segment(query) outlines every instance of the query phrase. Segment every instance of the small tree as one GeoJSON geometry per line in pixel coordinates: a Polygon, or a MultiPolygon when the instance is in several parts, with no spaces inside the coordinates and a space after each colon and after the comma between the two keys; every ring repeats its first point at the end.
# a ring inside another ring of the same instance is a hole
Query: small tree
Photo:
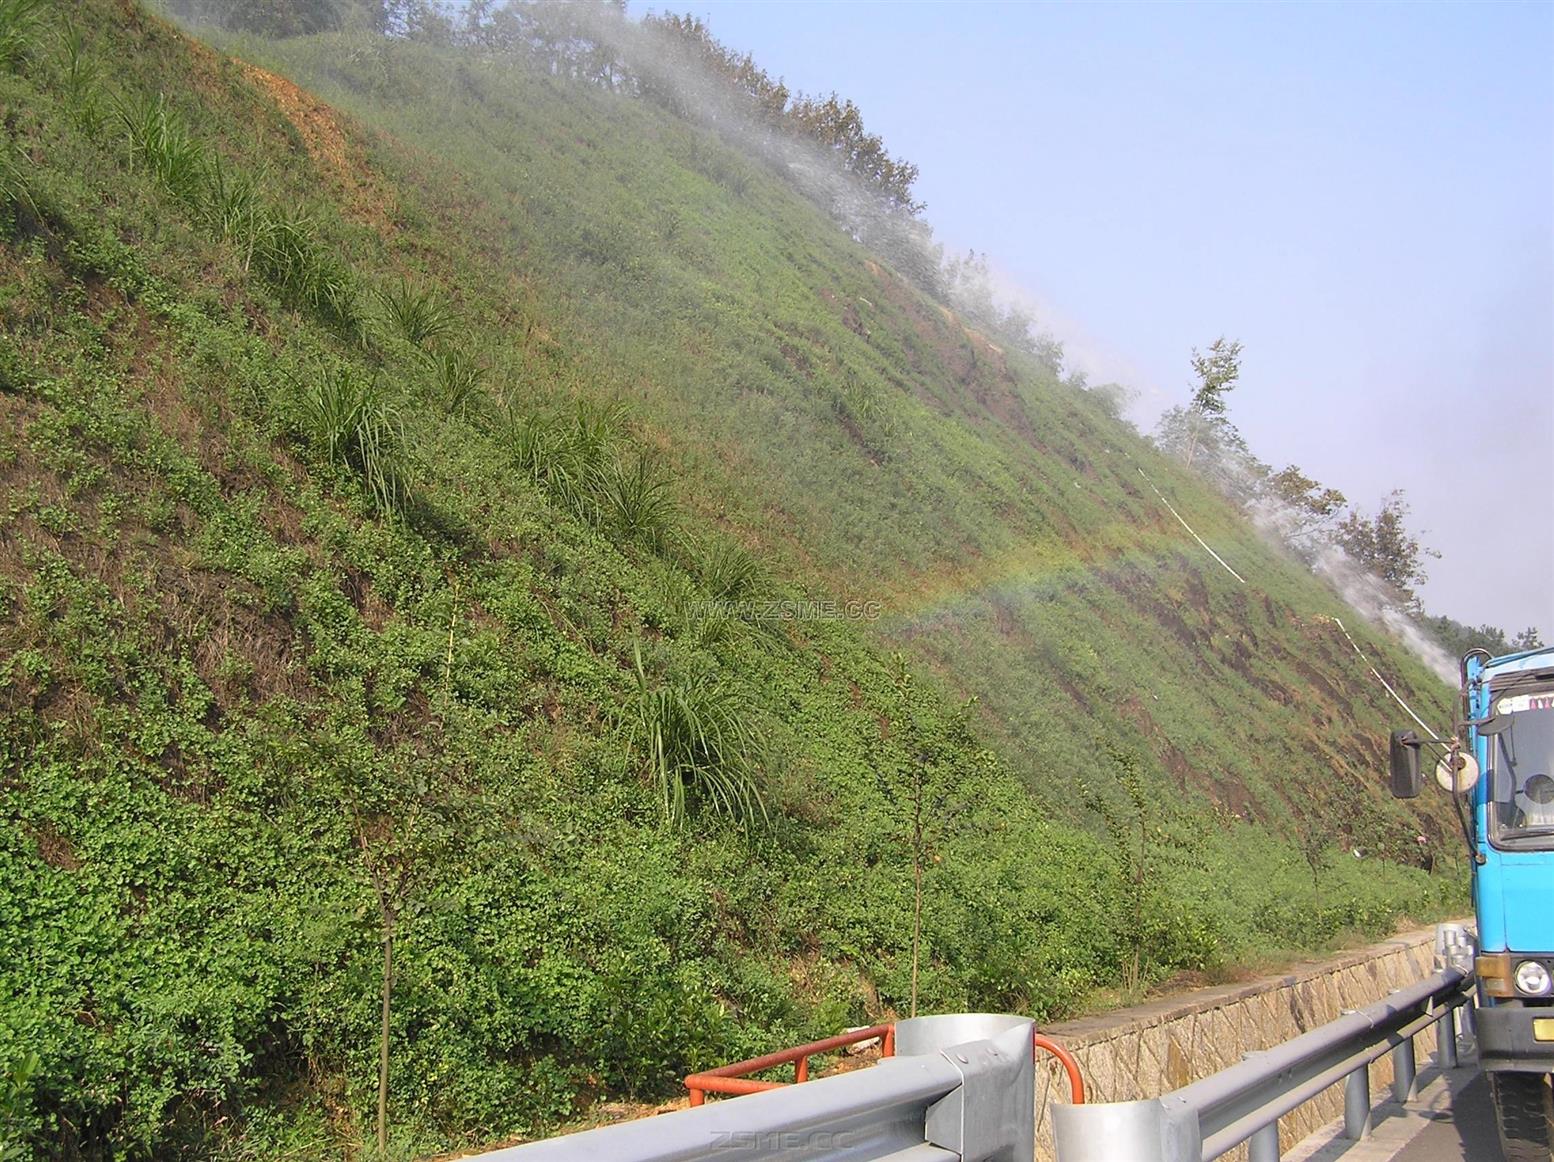
{"type": "Polygon", "coordinates": [[[382,958],[376,1135],[379,1156],[387,1155],[389,1077],[391,1053],[391,1004],[395,976],[394,949],[400,925],[417,901],[417,891],[427,866],[417,846],[421,802],[414,798],[406,815],[398,818],[392,813],[354,813],[353,825],[362,861],[378,910],[382,958]]]}
{"type": "Polygon", "coordinates": [[[1510,643],[1511,649],[1515,651],[1531,650],[1541,648],[1543,644],[1539,630],[1535,627],[1529,626],[1514,636],[1510,643]]]}
{"type": "Polygon", "coordinates": [[[1329,531],[1347,506],[1347,499],[1341,491],[1323,486],[1303,473],[1297,466],[1290,464],[1278,472],[1270,474],[1263,483],[1262,495],[1278,505],[1282,537],[1297,548],[1306,547],[1329,531]]]}
{"type": "Polygon", "coordinates": [[[444,767],[450,711],[454,709],[453,674],[459,627],[459,580],[450,576],[452,599],[440,695],[436,704],[436,731],[421,738],[421,748],[398,748],[387,754],[357,757],[360,767],[343,774],[337,794],[352,834],[377,913],[381,959],[376,1118],[376,1141],[379,1158],[386,1156],[388,1145],[388,1108],[392,1037],[392,1005],[396,974],[396,950],[406,924],[419,913],[438,878],[436,869],[456,843],[456,834],[471,827],[478,810],[478,796],[465,796],[455,804],[449,796],[461,781],[458,770],[444,767]]]}
{"type": "Polygon", "coordinates": [[[919,992],[925,874],[929,866],[939,860],[935,847],[948,837],[964,805],[956,794],[957,780],[952,765],[952,753],[941,734],[924,725],[916,705],[919,696],[902,652],[893,654],[893,713],[881,723],[880,753],[875,772],[882,795],[897,815],[899,831],[911,858],[913,879],[913,919],[911,953],[910,1016],[916,1016],[919,992]]]}
{"type": "Polygon", "coordinates": [[[1222,335],[1209,348],[1207,353],[1200,353],[1195,347],[1190,361],[1198,381],[1188,410],[1198,422],[1190,427],[1185,462],[1190,466],[1205,434],[1212,433],[1223,423],[1226,412],[1225,396],[1235,387],[1239,378],[1242,344],[1238,341],[1228,341],[1222,335]]]}
{"type": "Polygon", "coordinates": [[[1222,335],[1210,347],[1206,354],[1194,349],[1191,360],[1194,372],[1198,377],[1199,383],[1193,394],[1191,405],[1194,410],[1207,417],[1220,418],[1227,412],[1224,398],[1236,385],[1240,372],[1240,356],[1244,346],[1238,341],[1228,341],[1222,335]]]}
{"type": "Polygon", "coordinates": [[[1081,802],[1099,815],[1109,839],[1117,885],[1117,925],[1121,938],[1123,987],[1131,994],[1146,984],[1154,971],[1181,968],[1203,969],[1218,960],[1219,950],[1215,928],[1189,902],[1168,892],[1169,867],[1186,862],[1201,864],[1201,831],[1174,814],[1170,801],[1151,790],[1140,754],[1109,738],[1099,742],[1110,762],[1115,788],[1103,792],[1081,785],[1081,802]]]}
{"type": "Polygon", "coordinates": [[[1394,588],[1402,597],[1407,608],[1417,610],[1419,604],[1415,589],[1428,578],[1421,558],[1441,556],[1438,551],[1422,546],[1418,538],[1407,527],[1406,520],[1409,510],[1402,491],[1398,490],[1386,497],[1375,517],[1367,517],[1359,511],[1352,511],[1335,529],[1335,540],[1351,559],[1394,588]]]}
{"type": "Polygon", "coordinates": [[[1087,805],[1100,815],[1111,843],[1111,850],[1120,886],[1124,953],[1123,973],[1125,990],[1135,993],[1142,981],[1146,924],[1145,909],[1155,871],[1151,840],[1150,799],[1144,787],[1142,771],[1136,757],[1118,748],[1108,745],[1107,751],[1112,761],[1115,778],[1127,802],[1127,808],[1121,811],[1105,796],[1092,792],[1086,795],[1087,805]]]}

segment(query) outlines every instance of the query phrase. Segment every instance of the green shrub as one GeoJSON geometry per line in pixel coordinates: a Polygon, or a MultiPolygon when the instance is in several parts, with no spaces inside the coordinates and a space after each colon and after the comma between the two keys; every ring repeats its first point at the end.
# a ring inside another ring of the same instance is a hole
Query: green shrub
{"type": "Polygon", "coordinates": [[[29,1144],[40,1145],[37,1120],[33,1112],[31,1090],[42,1063],[36,1051],[26,1051],[15,1064],[0,1069],[0,1162],[19,1162],[35,1156],[29,1144]]]}

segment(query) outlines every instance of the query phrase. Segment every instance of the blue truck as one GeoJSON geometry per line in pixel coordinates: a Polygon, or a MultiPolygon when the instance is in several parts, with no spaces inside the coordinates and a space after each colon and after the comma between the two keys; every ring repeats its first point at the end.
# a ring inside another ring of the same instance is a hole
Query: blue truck
{"type": "Polygon", "coordinates": [[[1444,738],[1422,737],[1412,731],[1393,731],[1389,755],[1392,793],[1401,798],[1415,798],[1422,789],[1421,754],[1428,747],[1438,759],[1434,778],[1453,797],[1470,854],[1477,937],[1473,958],[1477,995],[1476,1022],[1480,1066],[1488,1075],[1506,1162],[1549,1162],[1554,1155],[1554,972],[1554,646],[1498,657],[1472,650],[1461,660],[1461,706],[1453,732],[1444,738]]]}

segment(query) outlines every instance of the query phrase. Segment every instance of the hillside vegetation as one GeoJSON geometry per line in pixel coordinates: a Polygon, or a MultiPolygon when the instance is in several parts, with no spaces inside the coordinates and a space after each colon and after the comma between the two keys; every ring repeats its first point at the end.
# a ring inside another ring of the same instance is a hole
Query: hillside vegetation
{"type": "MultiPolygon", "coordinates": [[[[1330,621],[1342,604],[1256,536],[1233,509],[1038,357],[992,342],[852,238],[767,159],[668,107],[456,47],[343,33],[209,49],[127,0],[0,1],[0,1158],[324,1158],[368,1150],[374,1131],[387,990],[390,1151],[403,1156],[554,1128],[604,1096],[662,1097],[685,1072],[913,1008],[1069,1014],[1095,997],[1432,914],[1460,891],[1449,829],[1384,798],[1381,742],[1399,714],[1330,621]],[[1247,580],[1238,583],[1186,536],[1139,469],[1247,580]],[[1423,833],[1438,874],[1415,867],[1423,833]]],[[[1448,691],[1384,638],[1350,625],[1371,658],[1419,711],[1445,718],[1448,691]]]]}

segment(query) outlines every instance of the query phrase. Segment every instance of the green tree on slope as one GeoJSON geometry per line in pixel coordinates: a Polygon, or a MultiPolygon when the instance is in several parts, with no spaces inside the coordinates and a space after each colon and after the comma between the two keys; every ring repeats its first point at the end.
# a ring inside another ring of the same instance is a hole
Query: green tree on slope
{"type": "Polygon", "coordinates": [[[1201,451],[1218,451],[1226,442],[1241,443],[1226,418],[1226,396],[1238,384],[1242,343],[1220,336],[1204,353],[1194,348],[1191,359],[1193,369],[1198,381],[1188,407],[1171,408],[1160,420],[1157,438],[1162,448],[1180,456],[1189,467],[1201,451]]]}
{"type": "Polygon", "coordinates": [[[1335,540],[1354,561],[1397,590],[1410,610],[1417,611],[1419,606],[1416,588],[1428,579],[1422,558],[1440,556],[1439,552],[1423,545],[1406,523],[1409,508],[1400,489],[1386,496],[1375,516],[1368,516],[1358,511],[1351,511],[1335,530],[1335,540]]]}

